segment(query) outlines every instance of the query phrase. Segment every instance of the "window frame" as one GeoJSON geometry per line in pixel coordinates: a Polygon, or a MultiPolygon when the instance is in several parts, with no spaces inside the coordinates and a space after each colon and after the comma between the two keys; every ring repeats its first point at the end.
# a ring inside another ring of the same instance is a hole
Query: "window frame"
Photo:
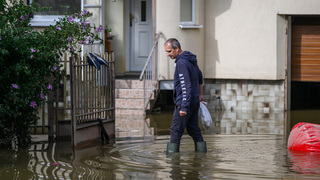
{"type": "Polygon", "coordinates": [[[54,21],[60,19],[58,18],[62,18],[64,16],[56,15],[34,15],[34,17],[30,22],[31,26],[38,27],[46,27],[52,25],[54,25],[54,21]]]}
{"type": "MultiPolygon", "coordinates": [[[[190,21],[181,21],[181,8],[180,9],[180,18],[179,22],[180,20],[180,25],[193,25],[197,24],[195,22],[195,0],[191,0],[191,4],[192,2],[191,7],[192,5],[191,16],[192,20],[190,21]]],[[[180,4],[181,4],[181,0],[180,0],[180,4]]],[[[181,5],[179,6],[181,7],[181,5]]]]}
{"type": "MultiPolygon", "coordinates": [[[[60,18],[64,17],[64,15],[34,15],[33,19],[31,19],[30,24],[31,26],[36,27],[47,27],[51,25],[54,25],[56,20],[58,20],[60,18]]],[[[35,0],[28,0],[28,5],[30,5],[35,0]]],[[[80,9],[82,9],[83,3],[83,1],[81,0],[81,5],[80,9]]]]}
{"type": "MultiPolygon", "coordinates": [[[[179,27],[182,29],[200,29],[204,27],[201,25],[197,25],[196,22],[196,15],[197,17],[196,10],[196,0],[192,0],[192,13],[191,11],[192,15],[192,20],[190,21],[181,21],[181,8],[180,11],[180,20],[179,20],[180,22],[179,27]]],[[[181,0],[180,0],[180,4],[181,2],[181,0]]]]}

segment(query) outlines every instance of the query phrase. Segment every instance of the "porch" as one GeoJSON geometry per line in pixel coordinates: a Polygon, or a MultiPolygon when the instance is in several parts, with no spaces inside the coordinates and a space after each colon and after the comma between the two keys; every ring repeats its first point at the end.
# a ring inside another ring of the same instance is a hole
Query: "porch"
{"type": "MultiPolygon", "coordinates": [[[[114,141],[115,138],[140,137],[147,135],[153,135],[153,130],[150,126],[150,120],[145,118],[147,113],[152,107],[157,96],[158,88],[154,67],[154,51],[157,45],[157,40],[150,53],[144,69],[141,74],[117,78],[114,72],[115,52],[106,52],[103,56],[109,62],[109,67],[102,67],[97,68],[95,64],[90,64],[88,54],[93,54],[89,52],[77,59],[68,59],[66,55],[62,62],[66,70],[66,75],[61,82],[59,89],[49,95],[48,99],[50,103],[42,107],[39,111],[40,120],[35,126],[33,130],[33,134],[48,134],[49,140],[64,140],[71,139],[73,146],[86,146],[92,144],[96,144],[97,140],[101,138],[101,143],[104,139],[114,141]],[[103,137],[103,131],[106,131],[107,137],[103,137]],[[102,122],[97,121],[102,119],[102,122]],[[134,126],[134,131],[131,130],[134,126]],[[151,130],[145,131],[147,129],[151,130]]],[[[160,34],[156,37],[159,38],[160,34]]]]}

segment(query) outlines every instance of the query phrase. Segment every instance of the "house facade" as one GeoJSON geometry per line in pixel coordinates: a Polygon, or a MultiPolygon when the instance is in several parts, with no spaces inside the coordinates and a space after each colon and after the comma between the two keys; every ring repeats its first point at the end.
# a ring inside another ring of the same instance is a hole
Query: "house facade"
{"type": "MultiPolygon", "coordinates": [[[[286,113],[297,99],[309,99],[307,103],[311,103],[318,98],[299,96],[299,93],[305,95],[311,92],[316,92],[320,78],[319,70],[320,35],[319,31],[320,1],[316,0],[303,1],[295,0],[196,0],[84,0],[80,2],[81,8],[95,13],[94,20],[96,24],[101,24],[112,29],[111,40],[111,48],[115,53],[115,70],[116,76],[135,75],[140,75],[141,71],[156,40],[157,33],[162,33],[158,42],[156,57],[157,78],[160,90],[170,90],[173,86],[174,61],[167,57],[163,47],[164,42],[169,38],[173,37],[179,40],[183,50],[188,50],[197,55],[199,68],[203,71],[205,86],[204,95],[210,109],[222,109],[234,111],[241,111],[243,115],[253,119],[257,116],[262,119],[271,118],[275,120],[272,126],[285,126],[282,120],[288,118],[286,113]],[[251,109],[262,113],[258,115],[247,114],[251,109]]],[[[235,115],[230,114],[230,119],[235,115]]]]}
{"type": "MultiPolygon", "coordinates": [[[[288,98],[290,98],[291,66],[291,53],[292,29],[295,18],[304,17],[308,21],[320,14],[319,6],[320,2],[316,0],[305,2],[297,0],[267,0],[263,1],[249,0],[235,1],[227,0],[115,0],[105,1],[105,24],[113,28],[113,49],[116,53],[116,75],[123,75],[138,71],[138,68],[132,66],[133,59],[132,52],[144,52],[145,57],[148,51],[144,51],[145,47],[151,49],[153,43],[148,39],[146,43],[139,44],[141,37],[151,37],[144,32],[151,33],[153,40],[158,32],[162,33],[159,43],[158,52],[158,78],[161,89],[170,89],[174,70],[174,62],[167,57],[163,47],[165,40],[171,37],[177,38],[181,43],[183,50],[188,50],[197,55],[199,66],[204,75],[207,99],[214,98],[216,94],[220,95],[225,109],[260,109],[266,111],[282,111],[288,108],[288,98]],[[148,18],[144,21],[152,27],[137,34],[140,25],[134,24],[144,24],[140,20],[144,13],[148,18]]],[[[308,31],[315,31],[313,27],[308,31]]],[[[318,22],[314,21],[314,25],[318,22]]]]}
{"type": "MultiPolygon", "coordinates": [[[[274,127],[274,133],[282,135],[289,125],[287,112],[296,104],[300,105],[313,106],[318,98],[317,93],[319,80],[319,26],[320,2],[316,0],[305,2],[297,0],[264,0],[260,1],[252,0],[128,0],[114,0],[105,2],[106,17],[105,21],[107,25],[113,28],[114,32],[113,48],[116,53],[116,74],[120,76],[138,72],[134,62],[136,58],[133,54],[143,52],[146,58],[149,51],[144,51],[147,46],[150,50],[152,46],[152,40],[141,41],[142,37],[146,40],[150,36],[145,34],[151,32],[154,43],[157,33],[162,33],[159,43],[157,57],[157,77],[161,90],[172,89],[172,84],[174,69],[174,62],[167,57],[163,47],[165,40],[172,37],[177,38],[181,43],[183,50],[188,50],[197,55],[199,66],[203,73],[205,82],[205,99],[208,103],[208,107],[212,109],[222,109],[239,112],[235,115],[231,113],[223,116],[229,121],[221,126],[226,127],[230,121],[232,127],[237,126],[237,132],[240,128],[236,124],[246,124],[253,119],[261,120],[266,125],[254,127],[254,123],[250,124],[252,130],[267,127],[274,127]],[[147,24],[152,27],[147,30],[138,32],[140,27],[147,24]],[[148,18],[141,21],[144,16],[152,17],[151,22],[148,18]],[[258,114],[247,113],[252,110],[259,112],[258,114]]],[[[144,66],[142,62],[140,69],[144,66]]]]}

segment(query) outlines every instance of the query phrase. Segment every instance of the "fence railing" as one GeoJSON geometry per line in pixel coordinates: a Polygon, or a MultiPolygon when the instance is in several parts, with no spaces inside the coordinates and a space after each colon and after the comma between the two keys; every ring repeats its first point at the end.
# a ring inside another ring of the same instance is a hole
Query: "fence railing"
{"type": "Polygon", "coordinates": [[[148,58],[142,71],[140,75],[140,81],[143,81],[144,83],[144,112],[148,107],[150,99],[154,98],[156,96],[156,92],[154,92],[158,90],[157,74],[158,74],[157,70],[158,60],[157,53],[158,53],[157,49],[158,45],[158,41],[162,33],[160,31],[156,36],[153,46],[149,54],[148,58]]]}
{"type": "MultiPolygon", "coordinates": [[[[78,125],[84,124],[90,122],[96,122],[96,119],[99,118],[103,120],[112,119],[114,118],[114,96],[112,96],[114,89],[114,61],[109,61],[109,68],[105,66],[101,66],[101,70],[97,70],[94,66],[88,65],[86,56],[85,58],[71,60],[71,69],[73,65],[73,68],[70,72],[72,73],[71,92],[74,97],[72,104],[73,104],[72,110],[73,110],[78,125]]],[[[113,59],[113,54],[111,54],[111,59],[113,59]]]]}
{"type": "Polygon", "coordinates": [[[73,137],[78,129],[100,125],[97,119],[101,119],[103,123],[115,121],[115,95],[114,97],[115,89],[114,60],[114,54],[113,52],[110,54],[106,53],[103,57],[108,60],[109,66],[101,65],[99,70],[94,66],[89,64],[87,60],[87,55],[82,58],[74,59],[70,59],[71,90],[71,115],[72,119],[71,124],[73,132],[73,137]]]}

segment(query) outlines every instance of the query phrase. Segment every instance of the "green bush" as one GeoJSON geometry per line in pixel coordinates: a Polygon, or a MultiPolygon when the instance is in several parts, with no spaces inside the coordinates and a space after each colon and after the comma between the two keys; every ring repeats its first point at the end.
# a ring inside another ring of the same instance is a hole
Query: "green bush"
{"type": "Polygon", "coordinates": [[[49,27],[42,31],[37,31],[30,26],[30,21],[33,17],[34,12],[44,9],[35,4],[28,6],[21,1],[11,1],[8,3],[4,0],[0,0],[0,99],[0,147],[10,148],[15,147],[27,146],[31,143],[30,128],[38,121],[38,109],[41,104],[46,102],[46,95],[57,87],[60,80],[64,73],[64,71],[60,63],[61,56],[66,52],[71,53],[72,56],[76,56],[82,50],[76,47],[81,43],[91,43],[98,40],[101,41],[98,37],[97,33],[105,29],[100,26],[97,28],[86,20],[93,14],[86,11],[65,16],[57,21],[54,25],[49,27]]]}

